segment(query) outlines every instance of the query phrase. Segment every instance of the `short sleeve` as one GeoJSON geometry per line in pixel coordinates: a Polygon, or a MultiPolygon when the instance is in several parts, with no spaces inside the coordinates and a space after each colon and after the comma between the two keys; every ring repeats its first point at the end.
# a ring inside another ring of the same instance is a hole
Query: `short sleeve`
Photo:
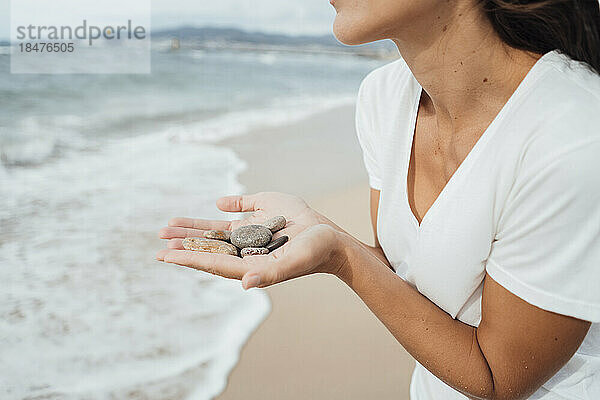
{"type": "Polygon", "coordinates": [[[378,162],[376,136],[374,131],[372,122],[373,114],[373,105],[372,98],[368,96],[369,88],[370,75],[362,81],[357,97],[355,119],[355,126],[358,138],[362,151],[364,164],[369,178],[369,184],[374,189],[381,190],[381,175],[380,166],[378,162]]]}
{"type": "Polygon", "coordinates": [[[600,140],[595,133],[591,138],[555,151],[550,155],[541,149],[530,159],[522,162],[499,218],[496,235],[487,263],[486,269],[489,276],[508,290],[533,305],[549,311],[593,322],[600,322],[600,140]]]}

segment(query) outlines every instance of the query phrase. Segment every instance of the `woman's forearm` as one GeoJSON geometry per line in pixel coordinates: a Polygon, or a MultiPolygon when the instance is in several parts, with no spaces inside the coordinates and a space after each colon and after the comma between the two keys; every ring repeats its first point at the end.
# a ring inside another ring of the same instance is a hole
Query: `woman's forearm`
{"type": "Polygon", "coordinates": [[[392,271],[393,271],[393,269],[391,265],[387,259],[384,253],[382,248],[378,246],[371,246],[362,242],[360,242],[370,253],[374,255],[384,264],[392,271]]]}
{"type": "Polygon", "coordinates": [[[477,329],[454,319],[421,294],[387,267],[373,251],[366,252],[361,249],[362,243],[345,240],[344,258],[345,262],[338,272],[339,277],[360,296],[364,302],[411,355],[421,364],[450,386],[470,397],[487,399],[494,398],[494,386],[492,373],[477,340],[477,329]]]}

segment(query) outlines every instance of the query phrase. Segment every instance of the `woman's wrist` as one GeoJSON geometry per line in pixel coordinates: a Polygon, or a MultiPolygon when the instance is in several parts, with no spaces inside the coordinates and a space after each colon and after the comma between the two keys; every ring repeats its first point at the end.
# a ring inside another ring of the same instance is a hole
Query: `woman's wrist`
{"type": "Polygon", "coordinates": [[[347,233],[342,231],[335,231],[335,245],[333,253],[334,262],[330,263],[333,267],[331,273],[339,278],[346,283],[350,282],[352,274],[353,262],[355,260],[357,252],[364,251],[362,244],[356,239],[347,233]]]}
{"type": "Polygon", "coordinates": [[[380,248],[370,246],[362,242],[345,232],[336,232],[336,245],[335,256],[336,260],[335,267],[335,272],[331,272],[346,283],[349,287],[353,288],[353,277],[358,273],[365,272],[359,269],[366,268],[376,268],[380,267],[389,272],[393,270],[382,252],[380,248]]]}

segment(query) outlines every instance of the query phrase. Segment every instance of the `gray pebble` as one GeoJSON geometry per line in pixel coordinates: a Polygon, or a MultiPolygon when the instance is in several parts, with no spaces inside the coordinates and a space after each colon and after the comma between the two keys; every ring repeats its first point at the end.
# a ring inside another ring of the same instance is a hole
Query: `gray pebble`
{"type": "Polygon", "coordinates": [[[263,225],[270,229],[272,233],[274,233],[284,228],[285,227],[287,222],[285,217],[283,216],[276,216],[266,221],[263,225]]]}
{"type": "Polygon", "coordinates": [[[259,248],[255,247],[246,247],[248,248],[243,248],[240,252],[241,257],[251,256],[258,255],[264,255],[269,253],[269,249],[262,247],[259,248]]]}
{"type": "Polygon", "coordinates": [[[271,241],[272,237],[271,231],[262,225],[247,225],[238,228],[232,231],[230,239],[232,244],[241,249],[249,247],[263,247],[271,241]]]}
{"type": "Polygon", "coordinates": [[[271,252],[284,245],[289,239],[289,237],[284,235],[270,242],[266,247],[269,252],[271,252]]]}
{"type": "Polygon", "coordinates": [[[204,238],[211,239],[227,241],[230,241],[231,231],[223,230],[210,230],[204,232],[204,238]]]}

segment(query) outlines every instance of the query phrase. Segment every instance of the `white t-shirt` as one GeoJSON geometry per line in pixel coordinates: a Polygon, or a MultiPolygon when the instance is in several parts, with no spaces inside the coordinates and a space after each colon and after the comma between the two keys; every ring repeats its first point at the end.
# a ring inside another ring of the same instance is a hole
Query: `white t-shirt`
{"type": "MultiPolygon", "coordinates": [[[[593,322],[585,340],[571,360],[533,395],[530,399],[600,399],[600,248],[600,78],[584,65],[554,51],[545,54],[534,66],[461,164],[419,225],[409,206],[407,195],[407,172],[421,88],[402,58],[375,70],[364,79],[358,94],[356,126],[371,187],[380,190],[378,237],[387,258],[399,275],[452,317],[476,327],[481,319],[482,282],[486,272],[503,287],[528,302],[543,309],[593,322]]],[[[417,363],[411,385],[411,400],[466,399],[417,363]]]]}

